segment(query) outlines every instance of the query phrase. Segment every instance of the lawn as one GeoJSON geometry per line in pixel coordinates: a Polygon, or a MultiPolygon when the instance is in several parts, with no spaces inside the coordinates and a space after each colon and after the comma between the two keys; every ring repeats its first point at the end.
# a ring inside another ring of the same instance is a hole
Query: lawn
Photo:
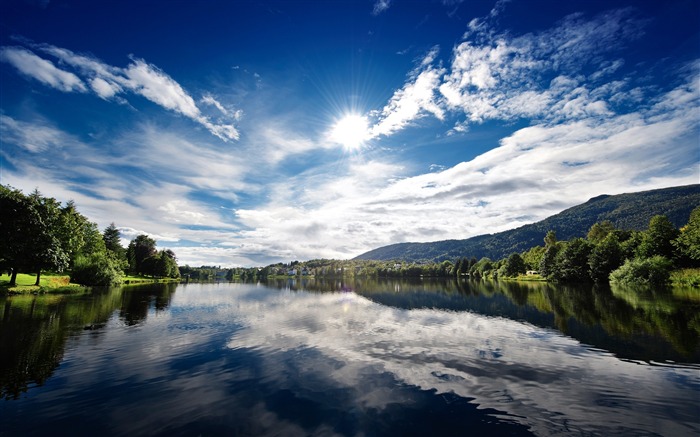
{"type": "Polygon", "coordinates": [[[35,285],[37,275],[31,274],[17,273],[16,284],[13,288],[9,286],[11,276],[4,274],[0,275],[0,293],[9,293],[13,294],[20,293],[47,292],[69,292],[78,291],[85,288],[77,284],[71,284],[69,275],[62,274],[42,273],[39,287],[35,285]]]}

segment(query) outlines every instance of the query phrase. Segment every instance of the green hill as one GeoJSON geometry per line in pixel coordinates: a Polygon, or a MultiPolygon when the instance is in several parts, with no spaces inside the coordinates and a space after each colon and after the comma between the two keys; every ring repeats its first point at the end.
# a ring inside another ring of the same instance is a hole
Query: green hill
{"type": "Polygon", "coordinates": [[[399,243],[378,248],[360,255],[354,259],[376,260],[435,261],[452,260],[459,257],[488,257],[495,260],[503,258],[515,252],[519,253],[538,245],[543,245],[543,238],[549,230],[555,230],[558,240],[566,240],[576,237],[585,237],[592,224],[605,220],[611,221],[617,228],[631,230],[642,230],[647,228],[650,219],[655,215],[666,215],[677,228],[686,224],[692,209],[700,205],[700,185],[690,185],[617,195],[603,195],[595,197],[583,204],[572,207],[542,221],[499,233],[482,235],[463,240],[449,240],[425,243],[399,243]]]}

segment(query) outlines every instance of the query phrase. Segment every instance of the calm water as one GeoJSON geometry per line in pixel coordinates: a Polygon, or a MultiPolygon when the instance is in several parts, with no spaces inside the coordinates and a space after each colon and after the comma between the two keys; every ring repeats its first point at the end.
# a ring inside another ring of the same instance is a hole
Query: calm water
{"type": "Polygon", "coordinates": [[[669,292],[640,294],[626,290],[593,290],[589,288],[557,288],[543,284],[424,282],[296,282],[287,280],[268,284],[202,284],[145,286],[106,290],[82,296],[17,296],[0,299],[0,417],[0,435],[324,435],[659,435],[700,435],[700,303],[669,292]]]}

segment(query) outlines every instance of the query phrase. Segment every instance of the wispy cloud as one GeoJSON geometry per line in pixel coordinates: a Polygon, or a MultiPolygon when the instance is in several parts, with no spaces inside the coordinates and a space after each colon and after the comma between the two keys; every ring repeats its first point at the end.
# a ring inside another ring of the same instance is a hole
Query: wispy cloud
{"type": "Polygon", "coordinates": [[[50,61],[23,47],[3,47],[0,52],[0,59],[11,64],[22,73],[58,90],[88,92],[85,82],[89,84],[89,89],[99,97],[106,100],[115,99],[120,102],[124,102],[122,95],[129,92],[139,95],[164,108],[185,116],[205,127],[211,133],[224,141],[238,140],[240,135],[237,129],[232,123],[240,117],[240,112],[227,110],[210,94],[203,96],[203,103],[217,107],[230,120],[226,121],[214,121],[203,114],[192,96],[175,80],[156,66],[138,58],[132,57],[131,61],[124,69],[106,64],[94,57],[78,54],[66,49],[46,44],[30,44],[33,49],[57,58],[65,66],[72,67],[76,72],[71,72],[59,69],[50,61]]]}
{"type": "Polygon", "coordinates": [[[377,0],[374,4],[372,14],[376,16],[387,10],[388,10],[391,5],[392,0],[377,0]]]}
{"type": "Polygon", "coordinates": [[[65,92],[86,92],[87,88],[78,76],[70,72],[58,68],[50,61],[42,58],[30,51],[19,47],[2,47],[0,50],[0,60],[10,63],[22,73],[46,85],[65,92]]]}
{"type": "Polygon", "coordinates": [[[431,65],[438,54],[438,48],[433,48],[421,61],[416,69],[411,73],[409,82],[401,89],[395,92],[387,105],[380,111],[370,114],[379,119],[371,130],[371,136],[376,137],[381,135],[386,136],[404,128],[413,121],[430,113],[438,119],[443,119],[445,112],[437,100],[437,89],[445,69],[431,65]]]}

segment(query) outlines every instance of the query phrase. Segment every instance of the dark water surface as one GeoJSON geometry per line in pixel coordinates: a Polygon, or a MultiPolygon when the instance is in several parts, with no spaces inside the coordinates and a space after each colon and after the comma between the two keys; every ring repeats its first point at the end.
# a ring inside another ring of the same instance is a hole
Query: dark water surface
{"type": "Polygon", "coordinates": [[[78,296],[14,296],[0,300],[0,435],[276,435],[283,436],[330,435],[365,436],[398,435],[700,435],[700,303],[677,292],[640,293],[628,290],[554,287],[547,284],[368,281],[351,283],[285,280],[268,284],[226,284],[154,285],[104,290],[78,296]]]}

